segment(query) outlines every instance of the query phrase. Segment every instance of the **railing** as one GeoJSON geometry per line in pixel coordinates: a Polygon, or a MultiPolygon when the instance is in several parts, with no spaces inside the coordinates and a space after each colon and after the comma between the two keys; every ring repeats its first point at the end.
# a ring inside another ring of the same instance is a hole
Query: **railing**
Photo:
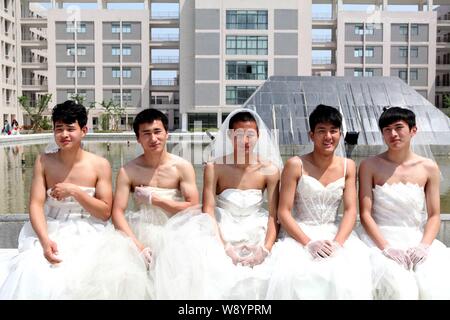
{"type": "Polygon", "coordinates": [[[13,39],[14,41],[15,39],[15,33],[11,32],[6,32],[5,31],[4,36],[9,38],[9,37],[13,39]]]}
{"type": "Polygon", "coordinates": [[[159,34],[157,35],[152,35],[151,38],[152,41],[179,41],[179,35],[169,34],[159,34]]]}
{"type": "Polygon", "coordinates": [[[22,58],[22,63],[28,64],[33,63],[47,63],[46,58],[42,57],[35,56],[29,55],[23,55],[22,58]],[[41,59],[45,60],[46,61],[41,61],[41,59]]]}
{"type": "Polygon", "coordinates": [[[312,15],[312,20],[332,20],[334,19],[332,15],[328,13],[317,12],[313,12],[312,15]]]}
{"type": "Polygon", "coordinates": [[[335,63],[334,62],[332,58],[313,58],[312,60],[312,64],[315,65],[331,64],[335,63]]]}
{"type": "Polygon", "coordinates": [[[174,11],[161,11],[159,12],[152,12],[151,15],[151,19],[159,20],[170,19],[179,19],[179,13],[174,11]]]}
{"type": "Polygon", "coordinates": [[[151,62],[154,63],[179,63],[179,57],[167,56],[159,56],[157,57],[152,57],[151,62]]]}
{"type": "Polygon", "coordinates": [[[13,78],[8,78],[4,80],[4,83],[10,85],[14,85],[16,84],[16,80],[13,78]]]}
{"type": "Polygon", "coordinates": [[[30,33],[22,33],[22,40],[25,41],[48,41],[43,37],[47,35],[45,33],[41,36],[34,35],[30,33]]]}
{"type": "Polygon", "coordinates": [[[178,85],[178,79],[170,78],[162,78],[158,79],[152,79],[151,84],[155,86],[173,86],[178,85]]]}
{"type": "Polygon", "coordinates": [[[40,15],[34,12],[30,11],[26,12],[22,11],[21,16],[21,18],[32,19],[46,19],[46,17],[40,15]]]}
{"type": "Polygon", "coordinates": [[[35,86],[47,86],[48,83],[46,79],[37,79],[27,78],[23,78],[22,81],[22,85],[35,86]]]}
{"type": "Polygon", "coordinates": [[[316,36],[312,37],[312,42],[315,43],[325,43],[330,42],[332,41],[332,37],[331,35],[329,36],[316,36]]]}
{"type": "Polygon", "coordinates": [[[13,56],[5,55],[4,58],[6,60],[12,60],[10,61],[15,62],[15,56],[13,56]]]}

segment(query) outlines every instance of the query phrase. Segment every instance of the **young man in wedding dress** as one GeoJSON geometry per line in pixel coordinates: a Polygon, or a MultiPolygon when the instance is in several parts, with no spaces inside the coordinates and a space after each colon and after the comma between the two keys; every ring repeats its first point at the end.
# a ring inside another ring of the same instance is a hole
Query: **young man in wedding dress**
{"type": "Polygon", "coordinates": [[[375,299],[417,299],[450,298],[450,283],[447,273],[450,267],[450,255],[444,244],[435,239],[440,229],[440,198],[439,185],[440,173],[437,164],[431,160],[414,153],[411,149],[411,142],[417,131],[415,115],[410,109],[391,107],[382,113],[379,120],[379,126],[384,140],[389,150],[385,152],[362,161],[359,171],[359,195],[361,222],[364,228],[359,236],[373,249],[372,259],[375,299]]]}
{"type": "MultiPolygon", "coordinates": [[[[72,298],[67,289],[69,283],[75,281],[73,271],[81,265],[93,263],[89,258],[95,244],[105,227],[105,222],[110,218],[112,201],[111,167],[107,160],[82,149],[81,142],[87,131],[87,113],[84,107],[72,101],[67,101],[53,108],[52,116],[54,137],[56,148],[47,150],[36,158],[30,195],[30,222],[25,223],[19,235],[19,254],[11,261],[10,272],[0,289],[0,298],[5,299],[53,299],[72,298]]],[[[90,277],[90,274],[77,275],[83,277],[90,277]]]]}

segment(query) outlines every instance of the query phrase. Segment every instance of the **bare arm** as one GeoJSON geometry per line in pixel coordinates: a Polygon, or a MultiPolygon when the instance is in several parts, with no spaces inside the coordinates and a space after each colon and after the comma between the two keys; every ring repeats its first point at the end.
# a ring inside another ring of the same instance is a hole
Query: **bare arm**
{"type": "MultiPolygon", "coordinates": [[[[44,173],[43,156],[38,156],[35,163],[33,174],[31,190],[30,195],[30,201],[29,205],[30,209],[30,221],[33,228],[44,250],[44,256],[47,249],[48,249],[51,241],[49,238],[47,228],[47,224],[44,212],[44,205],[46,197],[46,185],[44,173]]],[[[58,262],[56,257],[50,257],[50,259],[46,257],[50,262],[54,261],[54,263],[58,262]]]]}
{"type": "Polygon", "coordinates": [[[75,188],[72,195],[80,204],[83,208],[95,217],[104,221],[107,221],[111,217],[112,197],[112,173],[110,164],[106,159],[102,159],[96,168],[98,177],[96,185],[95,197],[90,196],[80,188],[75,188]]]}
{"type": "Polygon", "coordinates": [[[112,212],[112,221],[116,229],[117,229],[123,232],[132,239],[140,251],[144,250],[144,245],[139,241],[131,229],[125,217],[125,212],[127,208],[130,192],[131,186],[131,182],[125,169],[122,167],[119,172],[117,177],[116,184],[116,188],[113,205],[112,212]]]}
{"type": "Polygon", "coordinates": [[[426,202],[428,215],[428,219],[424,227],[423,239],[420,241],[425,244],[430,245],[436,237],[440,229],[440,190],[439,192],[440,184],[440,174],[439,169],[436,164],[433,163],[429,169],[430,175],[425,187],[426,202]]]}
{"type": "Polygon", "coordinates": [[[214,163],[207,163],[204,167],[203,190],[203,206],[202,211],[206,213],[211,217],[214,222],[214,227],[219,241],[223,244],[225,244],[218,225],[217,221],[215,217],[215,200],[217,181],[217,177],[215,173],[214,163]]]}
{"type": "Polygon", "coordinates": [[[278,233],[279,227],[277,220],[277,212],[279,193],[279,183],[280,175],[277,169],[275,174],[268,176],[267,187],[267,195],[269,207],[269,216],[266,235],[265,242],[264,246],[270,251],[276,239],[278,233]]]}
{"type": "Polygon", "coordinates": [[[296,240],[303,245],[305,245],[311,240],[301,229],[291,214],[296,190],[298,182],[301,176],[302,166],[300,159],[297,157],[293,157],[288,160],[282,172],[280,194],[278,208],[278,219],[285,230],[296,240]]]}
{"type": "Polygon", "coordinates": [[[163,209],[171,214],[174,214],[199,203],[199,196],[195,180],[195,173],[194,169],[190,163],[186,162],[183,162],[177,165],[180,173],[180,189],[185,201],[178,201],[167,199],[162,198],[155,195],[152,199],[152,204],[159,207],[163,209]]]}
{"type": "Polygon", "coordinates": [[[373,197],[372,190],[373,172],[371,167],[367,159],[361,163],[359,170],[359,195],[360,213],[360,217],[361,223],[365,229],[367,233],[372,239],[380,250],[384,250],[385,247],[388,243],[384,238],[379,229],[375,221],[372,216],[373,197]]]}
{"type": "Polygon", "coordinates": [[[351,233],[355,224],[356,220],[357,209],[356,182],[356,167],[354,161],[347,159],[347,170],[345,180],[345,186],[343,198],[344,198],[344,207],[343,218],[340,224],[339,229],[336,235],[334,240],[338,242],[342,246],[351,233]]]}

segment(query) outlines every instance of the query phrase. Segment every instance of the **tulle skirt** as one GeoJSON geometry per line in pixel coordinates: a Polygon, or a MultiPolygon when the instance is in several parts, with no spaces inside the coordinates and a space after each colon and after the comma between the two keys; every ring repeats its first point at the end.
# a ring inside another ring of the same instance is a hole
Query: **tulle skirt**
{"type": "MultiPolygon", "coordinates": [[[[434,240],[430,247],[428,256],[424,262],[419,264],[414,270],[407,270],[399,264],[383,255],[382,253],[367,234],[361,226],[358,230],[360,237],[371,249],[371,256],[374,284],[374,295],[376,299],[450,299],[450,278],[447,271],[450,270],[450,250],[440,241],[434,240]]],[[[393,247],[404,249],[416,246],[422,241],[423,233],[419,228],[394,226],[378,226],[381,232],[388,243],[393,247]]]]}
{"type": "MultiPolygon", "coordinates": [[[[292,238],[287,236],[276,242],[272,250],[272,258],[275,262],[267,294],[267,299],[372,299],[372,289],[371,268],[369,256],[369,249],[352,233],[344,244],[343,248],[339,249],[334,256],[324,259],[314,259],[307,249],[292,238]]],[[[335,224],[313,225],[299,223],[303,231],[313,240],[333,239],[339,228],[335,224]]]]}
{"type": "MultiPolygon", "coordinates": [[[[47,223],[48,234],[50,239],[56,242],[60,258],[62,262],[56,265],[50,264],[44,257],[42,247],[32,227],[30,222],[25,223],[19,235],[19,253],[7,262],[8,274],[0,289],[0,299],[68,299],[72,298],[67,290],[70,283],[76,281],[74,272],[80,265],[92,263],[89,259],[93,254],[93,244],[97,243],[102,233],[105,229],[105,224],[91,218],[81,218],[77,217],[62,221],[48,218],[47,223]]],[[[84,275],[88,278],[92,275],[84,275]]]]}
{"type": "Polygon", "coordinates": [[[157,259],[156,266],[156,293],[158,299],[264,299],[270,274],[270,259],[266,259],[263,264],[251,268],[233,264],[231,258],[225,253],[224,248],[218,239],[215,233],[213,221],[208,214],[201,212],[200,208],[191,208],[185,211],[178,213],[167,222],[164,237],[164,243],[157,259]]]}

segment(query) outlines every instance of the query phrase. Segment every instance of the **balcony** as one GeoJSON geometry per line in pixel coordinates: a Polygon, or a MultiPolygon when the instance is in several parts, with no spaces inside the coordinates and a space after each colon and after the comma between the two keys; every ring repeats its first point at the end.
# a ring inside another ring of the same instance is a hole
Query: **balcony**
{"type": "Polygon", "coordinates": [[[332,26],[336,26],[336,20],[332,15],[328,13],[318,12],[313,12],[312,15],[312,24],[315,26],[328,26],[328,27],[332,26]]]}
{"type": "Polygon", "coordinates": [[[450,63],[446,64],[442,63],[437,63],[436,66],[436,70],[439,71],[450,71],[450,63]]]}
{"type": "Polygon", "coordinates": [[[163,12],[162,11],[158,12],[152,12],[151,14],[150,21],[150,25],[154,27],[178,27],[179,25],[179,13],[174,11],[167,11],[163,12]]]}
{"type": "Polygon", "coordinates": [[[23,33],[22,36],[21,43],[22,47],[39,48],[46,48],[47,46],[47,41],[44,37],[39,37],[32,35],[30,31],[29,33],[23,33]]]}
{"type": "Polygon", "coordinates": [[[150,90],[153,91],[161,91],[165,92],[169,91],[170,92],[179,90],[179,83],[177,78],[155,78],[151,80],[150,90]]]}
{"type": "Polygon", "coordinates": [[[323,49],[330,48],[336,48],[336,43],[332,38],[331,36],[324,35],[322,36],[313,36],[312,39],[312,46],[315,48],[325,48],[323,49]]]}
{"type": "Polygon", "coordinates": [[[151,59],[150,66],[151,69],[170,70],[174,69],[178,69],[179,57],[169,56],[157,56],[159,57],[154,57],[151,59]]]}
{"type": "Polygon", "coordinates": [[[179,47],[179,35],[175,34],[159,34],[155,35],[152,35],[150,41],[150,46],[154,47],[170,49],[175,49],[179,47]]]}
{"type": "Polygon", "coordinates": [[[7,78],[3,80],[3,83],[7,85],[14,86],[16,85],[16,79],[15,79],[11,77],[5,77],[7,78]]]}
{"type": "Polygon", "coordinates": [[[334,59],[330,57],[326,57],[322,58],[312,58],[312,68],[316,70],[336,70],[336,64],[334,59]]]}
{"type": "Polygon", "coordinates": [[[46,79],[22,78],[22,90],[25,91],[47,91],[48,89],[48,84],[46,79]]]}
{"type": "Polygon", "coordinates": [[[47,58],[31,55],[23,55],[22,58],[22,69],[41,69],[46,70],[48,66],[46,59],[47,58]]]}
{"type": "Polygon", "coordinates": [[[16,59],[15,56],[7,55],[5,55],[4,58],[7,62],[14,63],[15,63],[16,59]]]}

